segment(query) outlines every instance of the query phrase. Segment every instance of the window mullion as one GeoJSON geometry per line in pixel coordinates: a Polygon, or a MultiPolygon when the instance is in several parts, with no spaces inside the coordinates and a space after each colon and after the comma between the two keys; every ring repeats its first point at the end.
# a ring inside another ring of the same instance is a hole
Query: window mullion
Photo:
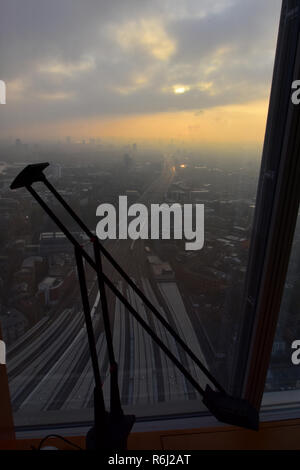
{"type": "Polygon", "coordinates": [[[268,118],[257,204],[249,263],[248,280],[245,293],[244,328],[240,338],[241,346],[244,350],[236,365],[235,388],[255,406],[259,408],[263,394],[282,297],[299,206],[300,194],[299,178],[300,174],[300,108],[291,103],[291,89],[292,81],[300,77],[300,45],[299,40],[300,8],[293,8],[294,2],[286,1],[283,5],[268,118]],[[241,370],[246,370],[245,382],[241,382],[241,370]]]}

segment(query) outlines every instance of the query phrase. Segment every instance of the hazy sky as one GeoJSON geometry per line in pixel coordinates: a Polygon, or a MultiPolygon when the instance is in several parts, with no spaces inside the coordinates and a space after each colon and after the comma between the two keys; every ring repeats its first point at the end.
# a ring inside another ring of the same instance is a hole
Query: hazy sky
{"type": "Polygon", "coordinates": [[[263,139],[280,12],[281,0],[10,0],[2,0],[0,6],[0,78],[7,83],[7,105],[0,105],[0,137],[41,138],[71,136],[75,138],[87,137],[170,138],[177,138],[212,143],[259,142],[263,139]]]}

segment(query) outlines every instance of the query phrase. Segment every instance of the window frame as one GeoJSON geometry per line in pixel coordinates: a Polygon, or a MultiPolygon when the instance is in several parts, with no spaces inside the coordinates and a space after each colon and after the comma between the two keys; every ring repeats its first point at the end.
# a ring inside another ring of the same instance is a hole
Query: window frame
{"type": "Polygon", "coordinates": [[[300,174],[300,108],[291,102],[292,82],[300,77],[300,6],[298,0],[283,0],[280,21],[269,108],[259,182],[249,258],[245,287],[242,331],[240,335],[241,353],[236,362],[232,388],[234,392],[249,400],[252,405],[260,410],[276,330],[299,208],[300,194],[299,178],[300,174]],[[240,370],[246,370],[245,376],[241,377],[240,370]]]}
{"type": "MultiPolygon", "coordinates": [[[[269,108],[259,181],[244,295],[243,319],[239,339],[238,358],[235,362],[230,391],[249,400],[255,407],[260,408],[272,349],[296,223],[300,198],[300,187],[297,186],[300,170],[300,109],[291,103],[291,82],[300,77],[300,6],[298,0],[283,0],[282,5],[269,108]],[[290,48],[287,55],[287,44],[290,48]]],[[[15,439],[13,419],[9,395],[8,380],[5,366],[0,366],[0,386],[1,392],[0,415],[2,417],[0,431],[2,439],[15,439]]]]}

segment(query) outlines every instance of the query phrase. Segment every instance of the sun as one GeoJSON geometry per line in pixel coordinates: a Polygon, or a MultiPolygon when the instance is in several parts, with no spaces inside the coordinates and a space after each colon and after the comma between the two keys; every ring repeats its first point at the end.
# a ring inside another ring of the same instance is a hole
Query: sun
{"type": "Polygon", "coordinates": [[[174,86],[173,89],[174,93],[177,94],[182,94],[188,91],[189,91],[190,88],[187,86],[174,86]]]}

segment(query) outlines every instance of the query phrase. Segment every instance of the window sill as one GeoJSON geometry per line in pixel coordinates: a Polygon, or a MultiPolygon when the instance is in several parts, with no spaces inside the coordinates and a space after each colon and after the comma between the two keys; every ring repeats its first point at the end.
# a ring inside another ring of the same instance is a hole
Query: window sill
{"type": "MultiPolygon", "coordinates": [[[[220,432],[227,431],[253,434],[253,431],[249,431],[227,425],[218,421],[212,416],[201,411],[201,406],[198,406],[198,413],[196,416],[194,405],[194,413],[188,414],[185,406],[185,415],[180,414],[173,416],[138,418],[132,430],[132,436],[139,437],[143,440],[143,436],[154,433],[160,433],[193,432],[194,429],[198,432],[220,432]]],[[[298,419],[300,428],[300,399],[298,390],[266,393],[264,395],[260,416],[261,428],[268,426],[274,426],[278,423],[291,423],[298,419]]],[[[66,425],[61,424],[56,426],[54,421],[52,425],[40,426],[16,427],[16,436],[17,440],[39,439],[44,436],[50,433],[73,437],[85,436],[92,424],[92,409],[90,419],[91,420],[87,420],[87,415],[85,411],[85,421],[75,423],[66,425]]],[[[127,414],[134,410],[126,409],[127,414]]],[[[204,407],[201,402],[197,402],[202,406],[202,411],[204,407]]]]}
{"type": "MultiPolygon", "coordinates": [[[[300,419],[293,420],[262,422],[258,432],[234,427],[221,425],[215,426],[208,426],[199,427],[199,420],[197,428],[178,428],[173,430],[155,431],[133,431],[128,440],[128,449],[133,451],[136,450],[181,450],[300,450],[300,419]]],[[[48,432],[40,432],[35,438],[29,435],[25,438],[24,433],[22,439],[19,435],[17,441],[4,442],[0,443],[0,448],[4,449],[31,450],[33,446],[37,448],[41,440],[48,432]]],[[[85,432],[81,427],[80,435],[66,434],[71,441],[82,448],[85,446],[85,432]]],[[[63,450],[68,450],[72,449],[69,445],[57,439],[47,441],[47,445],[55,446],[63,450]]],[[[185,426],[189,423],[185,422],[185,426]]]]}

